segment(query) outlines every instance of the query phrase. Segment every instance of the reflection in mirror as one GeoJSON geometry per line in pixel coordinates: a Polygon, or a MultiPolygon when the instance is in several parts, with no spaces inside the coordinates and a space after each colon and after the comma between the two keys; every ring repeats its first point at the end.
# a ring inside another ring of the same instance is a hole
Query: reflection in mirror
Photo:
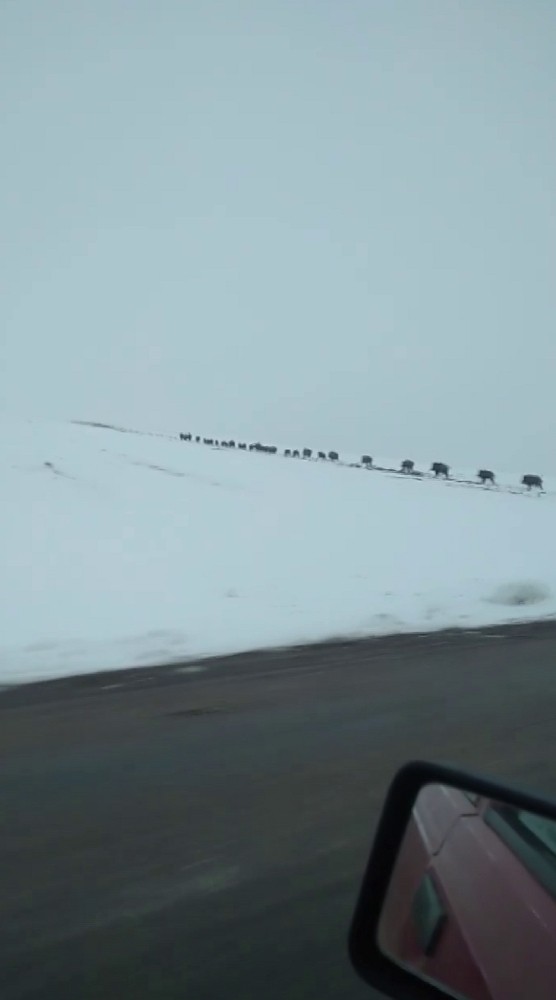
{"type": "Polygon", "coordinates": [[[378,930],[378,947],[394,961],[442,987],[448,995],[469,1000],[554,1000],[556,993],[556,821],[449,786],[436,784],[423,787],[416,800],[387,892],[378,930]]]}

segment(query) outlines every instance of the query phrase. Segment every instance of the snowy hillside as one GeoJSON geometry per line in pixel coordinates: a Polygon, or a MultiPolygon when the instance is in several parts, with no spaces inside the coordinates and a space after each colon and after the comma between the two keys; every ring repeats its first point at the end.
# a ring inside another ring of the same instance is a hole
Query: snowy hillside
{"type": "Polygon", "coordinates": [[[323,463],[297,461],[269,455],[219,450],[173,440],[75,425],[8,421],[0,428],[2,497],[1,546],[3,565],[0,611],[0,680],[6,682],[176,660],[259,647],[345,636],[472,626],[556,614],[556,497],[550,492],[541,497],[459,487],[454,484],[393,476],[323,463]]]}

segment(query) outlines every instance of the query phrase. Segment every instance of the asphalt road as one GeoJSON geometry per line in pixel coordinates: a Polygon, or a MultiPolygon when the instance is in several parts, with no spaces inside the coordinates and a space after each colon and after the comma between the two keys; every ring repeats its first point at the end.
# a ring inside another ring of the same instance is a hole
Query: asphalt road
{"type": "Polygon", "coordinates": [[[215,660],[199,664],[106,674],[5,690],[0,695],[0,840],[2,875],[0,895],[0,996],[5,1000],[128,1000],[173,998],[264,1000],[359,1000],[372,994],[353,974],[346,955],[346,932],[372,834],[388,782],[399,765],[414,757],[442,760],[484,771],[556,796],[556,622],[532,626],[326,645],[215,660]]]}

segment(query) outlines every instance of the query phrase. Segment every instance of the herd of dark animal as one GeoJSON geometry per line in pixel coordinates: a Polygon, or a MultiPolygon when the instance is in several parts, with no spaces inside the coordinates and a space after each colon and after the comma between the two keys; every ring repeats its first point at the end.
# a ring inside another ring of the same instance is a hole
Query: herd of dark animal
{"type": "MultiPolygon", "coordinates": [[[[180,433],[179,437],[181,441],[200,443],[210,446],[271,454],[275,455],[279,451],[276,446],[257,443],[236,442],[232,440],[227,441],[194,436],[190,433],[180,433]]],[[[311,459],[316,456],[317,460],[339,462],[339,454],[335,451],[330,451],[326,453],[322,451],[313,452],[311,448],[295,449],[284,449],[284,457],[291,458],[311,459]]],[[[360,462],[355,466],[382,471],[398,471],[404,474],[421,477],[423,474],[415,470],[415,462],[409,459],[403,460],[399,470],[386,470],[381,467],[373,465],[373,458],[369,455],[363,455],[360,462]]],[[[530,491],[533,487],[543,491],[543,480],[539,475],[525,474],[520,483],[530,491]]],[[[437,478],[450,479],[450,467],[442,462],[433,462],[430,471],[437,478]]],[[[477,474],[477,478],[482,485],[490,484],[496,486],[495,474],[492,470],[480,469],[477,474]]]]}

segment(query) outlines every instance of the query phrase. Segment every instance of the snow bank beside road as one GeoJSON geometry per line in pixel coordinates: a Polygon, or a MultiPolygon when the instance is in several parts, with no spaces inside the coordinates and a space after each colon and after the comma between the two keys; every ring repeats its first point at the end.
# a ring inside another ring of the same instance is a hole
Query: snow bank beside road
{"type": "Polygon", "coordinates": [[[340,635],[356,636],[526,620],[556,613],[556,498],[490,493],[443,483],[235,451],[221,451],[176,441],[80,426],[12,421],[1,425],[2,520],[0,529],[3,570],[0,597],[0,681],[9,682],[182,659],[273,645],[312,641],[340,635]]]}

